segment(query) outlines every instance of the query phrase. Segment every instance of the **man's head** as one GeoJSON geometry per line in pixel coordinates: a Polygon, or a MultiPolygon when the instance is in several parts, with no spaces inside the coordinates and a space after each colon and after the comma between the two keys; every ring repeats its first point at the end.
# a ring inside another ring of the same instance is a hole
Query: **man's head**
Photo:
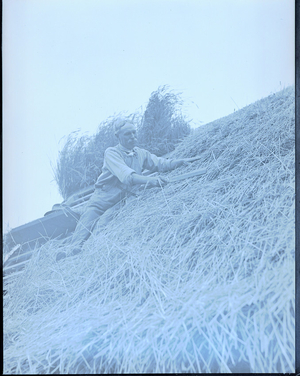
{"type": "Polygon", "coordinates": [[[114,124],[114,129],[116,137],[118,138],[121,145],[126,148],[130,150],[135,146],[136,142],[136,128],[134,124],[133,124],[131,120],[124,118],[119,118],[114,124]]]}

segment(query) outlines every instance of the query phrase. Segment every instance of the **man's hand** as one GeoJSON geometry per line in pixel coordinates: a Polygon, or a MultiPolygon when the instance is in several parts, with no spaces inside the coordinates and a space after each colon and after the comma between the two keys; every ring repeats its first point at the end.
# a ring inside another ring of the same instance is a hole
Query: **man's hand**
{"type": "Polygon", "coordinates": [[[146,189],[147,188],[156,187],[160,187],[166,185],[168,182],[169,184],[169,179],[165,177],[159,176],[147,176],[139,175],[135,173],[133,173],[132,176],[132,180],[133,184],[145,184],[146,189]]]}
{"type": "Polygon", "coordinates": [[[159,176],[155,176],[157,177],[150,177],[146,180],[148,180],[146,184],[146,188],[156,187],[160,187],[165,185],[169,183],[169,179],[165,177],[159,176]]]}
{"type": "Polygon", "coordinates": [[[172,161],[172,168],[174,169],[179,167],[187,163],[193,162],[200,159],[201,158],[200,156],[196,156],[196,157],[187,158],[177,159],[172,161]]]}

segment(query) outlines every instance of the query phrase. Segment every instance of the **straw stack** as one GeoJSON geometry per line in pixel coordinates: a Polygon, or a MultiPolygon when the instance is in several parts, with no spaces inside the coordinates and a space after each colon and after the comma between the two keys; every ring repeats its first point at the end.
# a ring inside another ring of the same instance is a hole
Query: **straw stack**
{"type": "Polygon", "coordinates": [[[142,192],[141,199],[131,199],[121,210],[105,229],[98,227],[85,245],[81,254],[56,263],[54,258],[60,243],[53,241],[35,251],[23,274],[18,276],[5,287],[8,292],[4,298],[4,373],[64,373],[239,372],[286,373],[295,371],[294,283],[294,88],[288,88],[202,127],[188,137],[172,152],[174,157],[190,157],[201,154],[202,159],[165,175],[171,176],[206,167],[208,174],[142,192]]]}

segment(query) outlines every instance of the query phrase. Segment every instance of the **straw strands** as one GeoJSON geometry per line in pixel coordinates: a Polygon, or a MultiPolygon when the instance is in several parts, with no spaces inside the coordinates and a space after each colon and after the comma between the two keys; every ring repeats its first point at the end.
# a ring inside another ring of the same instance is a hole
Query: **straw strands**
{"type": "Polygon", "coordinates": [[[72,373],[219,372],[294,372],[295,339],[294,312],[294,89],[289,88],[248,106],[233,114],[202,127],[183,141],[173,152],[174,157],[189,157],[200,154],[202,159],[168,174],[170,176],[206,167],[208,174],[158,188],[142,191],[139,199],[130,198],[106,228],[98,226],[80,254],[55,263],[55,255],[60,245],[59,241],[51,241],[36,251],[23,272],[5,286],[7,293],[4,297],[4,373],[72,373]]]}

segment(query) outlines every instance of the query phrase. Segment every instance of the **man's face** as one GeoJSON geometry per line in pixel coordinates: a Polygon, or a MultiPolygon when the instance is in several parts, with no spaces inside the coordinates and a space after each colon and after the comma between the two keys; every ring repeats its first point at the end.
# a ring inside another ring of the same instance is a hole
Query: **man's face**
{"type": "Polygon", "coordinates": [[[136,129],[134,125],[129,123],[127,123],[120,129],[118,137],[120,144],[124,147],[131,150],[135,145],[137,140],[136,137],[136,129]]]}

